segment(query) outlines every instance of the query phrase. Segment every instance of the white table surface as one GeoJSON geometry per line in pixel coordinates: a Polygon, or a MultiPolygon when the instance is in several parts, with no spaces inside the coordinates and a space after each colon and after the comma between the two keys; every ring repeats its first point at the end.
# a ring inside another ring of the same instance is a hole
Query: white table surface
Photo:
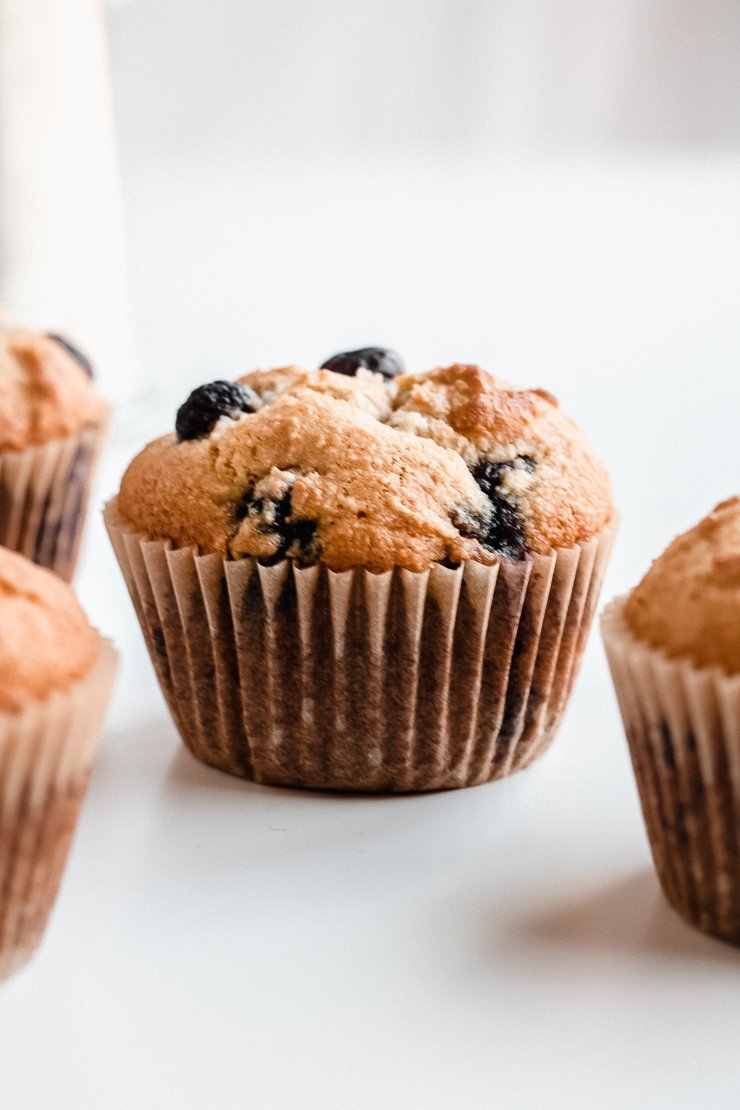
{"type": "MultiPolygon", "coordinates": [[[[92,619],[115,638],[123,659],[99,760],[51,925],[37,959],[0,990],[0,1105],[5,1110],[138,1110],[142,1108],[616,1108],[735,1108],[740,1102],[740,952],[692,932],[664,903],[653,872],[625,744],[598,636],[592,638],[566,721],[553,748],[536,767],[509,780],[461,792],[402,798],[336,797],[255,787],[201,766],[182,750],[153,676],[125,590],[97,515],[92,519],[78,585],[92,619]]],[[[127,181],[142,364],[158,388],[122,416],[99,479],[99,500],[114,490],[126,460],[149,435],[170,425],[174,406],[194,383],[261,362],[314,361],[348,344],[394,343],[419,367],[456,356],[480,361],[514,379],[554,389],[582,422],[611,468],[624,522],[605,593],[627,588],[670,537],[740,485],[737,442],[740,366],[740,165],[728,159],[518,168],[409,165],[368,176],[367,167],[316,164],[299,177],[217,153],[197,166],[136,166],[127,181]]]]}

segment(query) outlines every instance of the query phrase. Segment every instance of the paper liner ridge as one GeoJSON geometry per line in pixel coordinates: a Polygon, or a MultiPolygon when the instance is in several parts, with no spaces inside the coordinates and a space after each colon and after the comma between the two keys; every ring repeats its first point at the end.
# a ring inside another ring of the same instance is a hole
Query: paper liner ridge
{"type": "Polygon", "coordinates": [[[420,575],[400,569],[376,575],[360,569],[337,573],[320,565],[297,569],[289,560],[267,567],[252,559],[232,561],[140,535],[121,517],[114,500],[106,507],[105,520],[165,696],[183,740],[197,758],[226,771],[266,783],[346,790],[413,791],[462,786],[497,778],[528,765],[548,746],[561,718],[586,641],[613,536],[613,526],[588,543],[521,562],[486,567],[472,562],[453,570],[437,564],[420,575]]]}

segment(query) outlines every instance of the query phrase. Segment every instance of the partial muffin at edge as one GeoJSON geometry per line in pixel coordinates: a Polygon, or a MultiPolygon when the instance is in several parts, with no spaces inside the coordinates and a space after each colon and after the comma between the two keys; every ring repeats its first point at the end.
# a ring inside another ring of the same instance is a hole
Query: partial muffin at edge
{"type": "Polygon", "coordinates": [[[98,396],[89,376],[63,343],[54,337],[23,328],[1,327],[0,332],[0,451],[19,451],[77,433],[87,425],[98,423],[105,418],[106,406],[98,396]]]}
{"type": "Polygon", "coordinates": [[[99,638],[90,625],[72,590],[55,575],[13,552],[0,547],[0,713],[19,713],[31,703],[45,698],[53,692],[64,690],[90,672],[99,655],[99,638]]]}
{"type": "Polygon", "coordinates": [[[638,586],[632,592],[625,603],[624,618],[633,634],[670,657],[685,657],[698,667],[717,665],[729,674],[740,672],[740,497],[735,496],[719,504],[695,526],[676,538],[653,564],[638,586]]]}

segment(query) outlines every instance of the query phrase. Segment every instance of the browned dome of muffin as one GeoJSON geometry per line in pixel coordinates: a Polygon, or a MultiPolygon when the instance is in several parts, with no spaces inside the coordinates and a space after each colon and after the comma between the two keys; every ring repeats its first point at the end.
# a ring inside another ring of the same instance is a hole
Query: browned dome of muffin
{"type": "Polygon", "coordinates": [[[740,497],[736,496],[721,503],[694,527],[676,538],[655,562],[627,600],[624,613],[626,622],[635,635],[671,657],[686,657],[699,667],[717,664],[729,674],[740,672],[740,497]]]}
{"type": "Polygon", "coordinates": [[[151,443],[129,465],[122,482],[117,506],[126,518],[147,534],[236,558],[250,556],[268,560],[286,556],[304,564],[319,561],[337,571],[359,565],[380,572],[396,566],[419,572],[440,561],[493,563],[499,557],[516,559],[589,540],[613,519],[613,509],[608,476],[581,433],[546,391],[515,389],[474,365],[455,365],[422,374],[405,374],[390,381],[363,369],[352,377],[326,370],[307,371],[292,367],[250,373],[237,380],[245,391],[244,407],[215,420],[200,436],[182,441],[174,432],[151,443]]]}
{"type": "Polygon", "coordinates": [[[105,405],[97,395],[89,376],[70,352],[67,346],[56,338],[23,328],[1,327],[0,332],[0,451],[19,451],[79,432],[85,425],[99,422],[105,415],[105,405]]]}
{"type": "Polygon", "coordinates": [[[0,713],[17,713],[55,691],[64,690],[87,674],[93,666],[99,654],[99,638],[88,622],[71,589],[54,574],[35,565],[22,556],[0,547],[0,713]]]}

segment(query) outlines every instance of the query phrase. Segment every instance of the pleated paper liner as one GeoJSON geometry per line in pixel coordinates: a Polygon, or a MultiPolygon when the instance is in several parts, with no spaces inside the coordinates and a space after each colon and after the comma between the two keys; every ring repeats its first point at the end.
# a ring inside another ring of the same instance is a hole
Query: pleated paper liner
{"type": "Polygon", "coordinates": [[[90,673],[66,691],[55,693],[18,714],[0,714],[0,981],[27,962],[40,943],[53,906],[101,734],[102,724],[116,668],[116,655],[109,643],[101,639],[100,655],[90,673]]]}
{"type": "Polygon", "coordinates": [[[107,420],[100,424],[87,426],[77,435],[54,440],[44,445],[15,452],[0,452],[0,544],[24,555],[68,581],[73,577],[85,522],[93,476],[107,430],[107,420]]]}
{"type": "Polygon", "coordinates": [[[706,932],[740,945],[740,674],[730,678],[717,668],[698,669],[686,659],[672,660],[635,638],[623,620],[624,597],[609,604],[602,617],[602,633],[628,741],[647,831],[658,876],[667,899],[686,921],[706,932]]]}
{"type": "Polygon", "coordinates": [[[111,501],[104,517],[166,699],[185,745],[203,762],[260,783],[353,791],[424,791],[483,783],[529,765],[548,746],[560,720],[582,654],[613,537],[612,527],[591,542],[519,563],[486,567],[472,562],[455,570],[436,565],[423,574],[397,569],[377,575],[361,569],[337,573],[320,565],[299,569],[289,560],[267,567],[252,559],[232,561],[137,534],[111,501]]]}

